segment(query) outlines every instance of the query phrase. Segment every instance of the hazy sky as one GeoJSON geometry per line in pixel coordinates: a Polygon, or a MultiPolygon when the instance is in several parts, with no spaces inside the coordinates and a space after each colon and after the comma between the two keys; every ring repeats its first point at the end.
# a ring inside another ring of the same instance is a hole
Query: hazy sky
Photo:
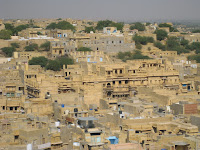
{"type": "Polygon", "coordinates": [[[186,19],[195,20],[200,20],[200,0],[0,0],[0,18],[9,19],[39,18],[63,18],[86,19],[91,19],[95,20],[104,19],[121,20],[119,21],[150,20],[166,19],[171,20],[188,20],[186,19]]]}

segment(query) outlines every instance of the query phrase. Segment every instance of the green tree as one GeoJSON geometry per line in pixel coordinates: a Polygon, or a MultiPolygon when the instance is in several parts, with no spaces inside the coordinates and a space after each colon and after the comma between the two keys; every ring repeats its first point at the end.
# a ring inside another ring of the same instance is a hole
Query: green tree
{"type": "Polygon", "coordinates": [[[131,57],[132,55],[132,53],[130,52],[120,52],[117,54],[117,58],[118,58],[125,62],[125,61],[131,57]]]}
{"type": "Polygon", "coordinates": [[[171,27],[171,25],[166,23],[163,23],[159,24],[159,27],[171,27]]]}
{"type": "Polygon", "coordinates": [[[40,65],[41,67],[45,67],[47,65],[48,61],[48,59],[43,56],[39,56],[41,57],[34,57],[29,61],[29,65],[40,65]]]}
{"type": "Polygon", "coordinates": [[[75,30],[75,27],[73,25],[66,21],[60,21],[62,22],[58,22],[57,27],[58,29],[67,30],[75,30]]]}
{"type": "Polygon", "coordinates": [[[189,41],[184,39],[183,38],[180,42],[181,45],[185,47],[186,46],[189,44],[189,41]]]}
{"type": "Polygon", "coordinates": [[[195,42],[191,43],[191,45],[189,47],[190,50],[195,50],[195,53],[198,54],[200,53],[200,42],[195,42]]]}
{"type": "Polygon", "coordinates": [[[56,28],[57,24],[54,22],[50,24],[45,28],[48,29],[56,29],[57,27],[56,28]]]}
{"type": "Polygon", "coordinates": [[[17,32],[19,32],[28,28],[29,28],[29,25],[27,24],[25,25],[20,25],[15,28],[17,32]]]}
{"type": "Polygon", "coordinates": [[[124,25],[124,23],[122,22],[114,22],[110,20],[101,20],[100,22],[99,20],[95,29],[97,30],[101,30],[105,27],[116,27],[118,31],[119,30],[122,30],[124,25]]]}
{"type": "Polygon", "coordinates": [[[118,29],[116,30],[121,30],[122,32],[124,25],[124,23],[122,22],[117,23],[113,22],[112,22],[110,26],[112,27],[116,27],[118,29]]]}
{"type": "Polygon", "coordinates": [[[158,27],[169,27],[170,32],[178,32],[178,30],[176,28],[172,27],[172,25],[166,23],[162,23],[158,25],[160,26],[158,27]]]}
{"type": "Polygon", "coordinates": [[[6,23],[5,26],[6,30],[10,31],[11,32],[10,35],[18,35],[18,31],[19,32],[26,29],[27,28],[29,28],[29,24],[24,25],[20,25],[16,27],[15,27],[11,24],[6,23]]]}
{"type": "Polygon", "coordinates": [[[85,27],[85,31],[86,33],[90,33],[92,30],[95,34],[95,29],[92,27],[85,27]]]}
{"type": "Polygon", "coordinates": [[[27,46],[24,48],[26,52],[27,51],[33,51],[38,50],[38,44],[34,43],[32,44],[31,44],[27,46]]]}
{"type": "Polygon", "coordinates": [[[140,22],[136,22],[135,24],[130,26],[130,30],[137,29],[139,31],[144,31],[145,30],[145,26],[141,23],[140,22]]]}
{"type": "Polygon", "coordinates": [[[16,30],[14,26],[12,24],[6,23],[7,24],[3,24],[5,25],[5,29],[9,31],[10,31],[10,35],[15,35],[16,34],[16,30]]]}
{"type": "Polygon", "coordinates": [[[73,25],[66,21],[61,21],[56,24],[55,22],[54,22],[50,24],[45,28],[48,29],[54,29],[69,30],[73,30],[71,31],[75,30],[75,27],[73,25]]]}
{"type": "Polygon", "coordinates": [[[59,71],[61,70],[61,66],[59,62],[56,60],[49,60],[47,65],[46,66],[47,71],[48,70],[59,71]]]}
{"type": "Polygon", "coordinates": [[[154,41],[153,37],[140,36],[136,35],[133,37],[133,41],[134,40],[136,44],[140,44],[145,45],[148,43],[153,43],[154,41]]]}
{"type": "Polygon", "coordinates": [[[185,53],[189,53],[189,50],[185,49],[185,47],[181,46],[180,41],[181,40],[177,40],[179,39],[175,37],[171,37],[167,39],[166,44],[166,48],[171,51],[177,51],[178,54],[185,53]]]}
{"type": "Polygon", "coordinates": [[[160,41],[165,39],[168,35],[168,33],[164,30],[156,30],[155,32],[157,36],[157,40],[159,40],[160,41]]]}
{"type": "Polygon", "coordinates": [[[192,33],[200,33],[200,29],[194,29],[196,30],[192,30],[192,33]]]}
{"type": "Polygon", "coordinates": [[[11,46],[15,48],[20,48],[20,45],[17,43],[11,43],[11,46]]]}
{"type": "Polygon", "coordinates": [[[72,58],[66,57],[62,57],[55,59],[59,62],[61,69],[63,66],[63,65],[67,66],[68,65],[72,65],[74,62],[72,58]]]}
{"type": "Polygon", "coordinates": [[[13,47],[6,47],[2,48],[2,50],[5,54],[7,57],[12,57],[14,51],[15,51],[17,50],[13,47]]]}
{"type": "Polygon", "coordinates": [[[18,31],[19,32],[28,28],[29,28],[29,24],[25,24],[27,25],[20,25],[15,28],[14,29],[14,33],[12,34],[17,35],[18,35],[18,31]]]}
{"type": "Polygon", "coordinates": [[[96,28],[96,30],[101,30],[105,27],[109,27],[113,22],[110,20],[100,20],[102,21],[98,21],[96,28]]]}
{"type": "Polygon", "coordinates": [[[5,29],[8,30],[13,31],[14,30],[14,26],[11,24],[7,23],[3,24],[5,25],[5,29]]]}
{"type": "Polygon", "coordinates": [[[50,49],[50,44],[52,44],[48,41],[40,45],[40,49],[41,48],[45,51],[49,51],[50,49]]]}
{"type": "Polygon", "coordinates": [[[140,50],[137,50],[133,52],[120,52],[117,54],[117,58],[118,58],[125,62],[125,61],[129,60],[140,59],[152,59],[147,56],[144,56],[143,53],[142,55],[140,50]]]}
{"type": "Polygon", "coordinates": [[[0,33],[0,39],[2,39],[7,40],[11,38],[11,34],[12,32],[8,30],[1,30],[0,33]]]}
{"type": "Polygon", "coordinates": [[[33,25],[32,28],[41,28],[39,26],[33,25]]]}
{"type": "Polygon", "coordinates": [[[155,43],[154,41],[154,46],[162,50],[165,50],[165,44],[164,46],[161,42],[157,41],[155,43]]]}
{"type": "Polygon", "coordinates": [[[87,47],[81,47],[76,51],[92,51],[92,49],[87,47]]]}
{"type": "Polygon", "coordinates": [[[130,60],[135,59],[151,59],[147,56],[145,56],[141,54],[141,51],[137,50],[133,53],[133,54],[131,58],[130,59],[130,60]]]}
{"type": "Polygon", "coordinates": [[[151,23],[150,22],[146,22],[146,26],[149,26],[151,23]]]}
{"type": "Polygon", "coordinates": [[[180,45],[177,38],[175,37],[171,37],[167,39],[166,44],[168,50],[172,49],[172,50],[177,47],[180,47],[180,45]]]}
{"type": "Polygon", "coordinates": [[[196,54],[198,55],[191,55],[187,57],[189,61],[190,60],[196,60],[197,63],[200,63],[200,54],[196,54]]]}
{"type": "Polygon", "coordinates": [[[88,25],[94,25],[94,23],[92,22],[87,22],[88,25]]]}

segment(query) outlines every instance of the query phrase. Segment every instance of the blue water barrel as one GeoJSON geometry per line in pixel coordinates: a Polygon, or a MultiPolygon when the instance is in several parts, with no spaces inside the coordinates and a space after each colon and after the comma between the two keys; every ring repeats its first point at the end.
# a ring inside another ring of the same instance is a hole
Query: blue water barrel
{"type": "Polygon", "coordinates": [[[61,104],[61,107],[64,108],[66,106],[63,104],[61,104]]]}

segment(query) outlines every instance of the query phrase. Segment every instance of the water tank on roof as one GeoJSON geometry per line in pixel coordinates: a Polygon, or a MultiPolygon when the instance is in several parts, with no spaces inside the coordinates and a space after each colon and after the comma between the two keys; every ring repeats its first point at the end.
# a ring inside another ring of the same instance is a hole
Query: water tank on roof
{"type": "Polygon", "coordinates": [[[33,145],[31,144],[27,144],[27,150],[32,150],[33,149],[33,145]]]}

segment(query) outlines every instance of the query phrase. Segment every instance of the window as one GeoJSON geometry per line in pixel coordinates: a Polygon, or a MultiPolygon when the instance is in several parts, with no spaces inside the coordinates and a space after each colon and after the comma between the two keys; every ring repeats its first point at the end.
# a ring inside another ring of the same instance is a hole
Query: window
{"type": "Polygon", "coordinates": [[[121,81],[119,81],[119,84],[121,84],[121,81]]]}
{"type": "Polygon", "coordinates": [[[128,80],[125,80],[125,84],[128,84],[128,80]]]}
{"type": "Polygon", "coordinates": [[[109,83],[108,82],[107,87],[111,87],[111,84],[109,83]]]}
{"type": "Polygon", "coordinates": [[[115,85],[115,81],[113,81],[113,85],[115,85]]]}
{"type": "Polygon", "coordinates": [[[120,74],[122,74],[122,70],[120,70],[120,74]]]}
{"type": "Polygon", "coordinates": [[[16,141],[19,137],[19,135],[15,135],[14,138],[16,141]]]}

